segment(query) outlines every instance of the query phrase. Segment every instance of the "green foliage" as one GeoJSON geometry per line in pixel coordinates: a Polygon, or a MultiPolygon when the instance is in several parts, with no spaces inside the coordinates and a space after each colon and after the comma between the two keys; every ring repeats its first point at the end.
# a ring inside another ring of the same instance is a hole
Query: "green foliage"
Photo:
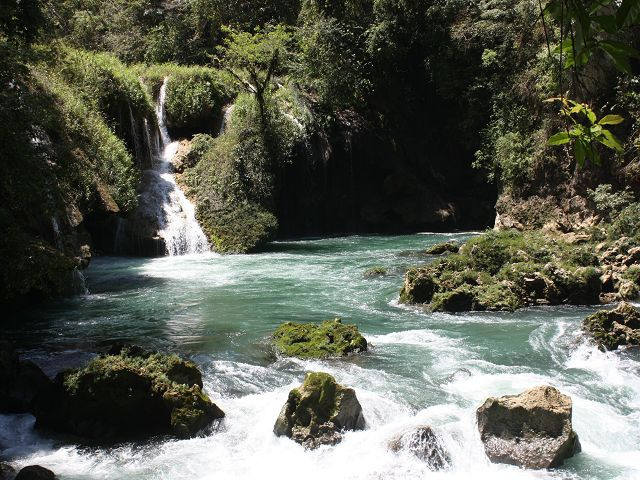
{"type": "Polygon", "coordinates": [[[275,348],[280,355],[302,358],[321,358],[345,356],[351,353],[359,353],[367,350],[367,341],[359,332],[356,325],[344,325],[339,318],[325,321],[318,325],[287,322],[278,327],[272,336],[275,348]]]}
{"type": "Polygon", "coordinates": [[[601,184],[594,190],[589,189],[588,193],[591,200],[595,203],[597,211],[610,221],[619,212],[623,209],[628,206],[634,201],[635,197],[633,193],[628,187],[621,191],[613,192],[613,187],[609,184],[601,184]]]}
{"type": "Polygon", "coordinates": [[[640,222],[640,203],[635,202],[623,209],[614,219],[611,225],[610,230],[611,234],[615,237],[627,236],[636,238],[640,236],[640,232],[639,228],[640,222]]]}
{"type": "Polygon", "coordinates": [[[563,97],[550,99],[547,101],[558,101],[562,102],[561,113],[571,126],[565,131],[556,133],[549,138],[548,145],[553,146],[563,145],[573,142],[573,151],[579,166],[584,166],[587,159],[600,166],[602,160],[595,144],[598,143],[618,153],[622,153],[623,148],[619,140],[613,135],[611,131],[602,127],[608,125],[616,125],[621,123],[625,120],[619,115],[607,115],[598,120],[596,114],[587,104],[581,103],[563,97]]]}

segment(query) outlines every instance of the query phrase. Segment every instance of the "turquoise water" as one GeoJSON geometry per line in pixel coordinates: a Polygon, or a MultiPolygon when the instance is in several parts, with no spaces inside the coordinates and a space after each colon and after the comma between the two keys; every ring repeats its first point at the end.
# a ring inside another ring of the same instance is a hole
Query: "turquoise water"
{"type": "Polygon", "coordinates": [[[62,479],[201,479],[298,478],[303,471],[306,478],[383,479],[439,478],[544,479],[640,479],[640,355],[636,352],[601,353],[590,345],[579,331],[582,318],[595,309],[570,307],[528,309],[512,314],[434,314],[396,304],[405,268],[430,260],[418,252],[431,244],[451,238],[464,240],[468,234],[426,235],[354,237],[274,243],[262,254],[233,256],[203,255],[149,259],[99,258],[86,271],[88,295],[15,312],[4,322],[2,335],[15,341],[24,355],[40,364],[48,374],[84,362],[109,341],[121,340],[190,357],[202,367],[207,392],[228,415],[219,431],[194,440],[160,440],[144,445],[124,445],[110,449],[90,449],[44,438],[34,431],[32,416],[0,416],[0,445],[2,456],[17,466],[36,463],[52,468],[62,479]],[[474,422],[476,408],[489,396],[516,393],[540,384],[551,384],[573,397],[575,426],[584,451],[553,472],[533,472],[487,462],[474,422]],[[341,444],[308,453],[292,441],[272,436],[273,424],[288,392],[310,370],[330,371],[340,382],[356,389],[369,427],[364,432],[348,432],[341,444]],[[309,361],[273,358],[266,339],[283,320],[317,322],[338,316],[357,325],[373,347],[368,353],[343,360],[309,361]],[[408,455],[390,453],[385,445],[396,434],[421,424],[433,425],[450,453],[453,465],[445,472],[432,473],[420,461],[408,455]],[[365,278],[364,271],[374,266],[386,266],[390,272],[385,277],[365,278]]]}

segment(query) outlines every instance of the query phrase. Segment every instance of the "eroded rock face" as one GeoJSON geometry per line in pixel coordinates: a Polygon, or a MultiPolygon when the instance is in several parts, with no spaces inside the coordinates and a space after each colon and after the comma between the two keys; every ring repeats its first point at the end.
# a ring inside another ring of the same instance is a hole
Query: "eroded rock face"
{"type": "Polygon", "coordinates": [[[437,435],[430,426],[420,426],[415,429],[398,435],[389,442],[389,449],[396,453],[404,450],[410,452],[418,458],[426,463],[430,469],[435,471],[447,468],[450,464],[450,458],[448,453],[442,445],[437,435]]]}
{"type": "Polygon", "coordinates": [[[332,320],[328,320],[318,325],[312,324],[287,322],[281,325],[274,333],[272,337],[275,348],[281,355],[303,358],[320,358],[345,356],[351,353],[357,353],[366,351],[368,347],[366,339],[359,332],[357,326],[342,324],[341,319],[337,318],[332,320]]]}
{"type": "Polygon", "coordinates": [[[35,403],[35,414],[38,426],[69,433],[92,439],[113,440],[144,438],[156,434],[169,434],[184,438],[192,437],[215,420],[224,417],[224,413],[214,404],[202,390],[201,376],[195,365],[176,356],[147,352],[140,349],[124,347],[115,352],[95,359],[82,369],[63,372],[57,376],[52,386],[39,395],[35,403]]]}
{"type": "Polygon", "coordinates": [[[9,342],[0,341],[0,412],[15,413],[23,413],[30,412],[32,408],[32,401],[41,390],[49,386],[50,381],[40,368],[32,362],[19,359],[17,354],[9,342]]]}
{"type": "Polygon", "coordinates": [[[629,346],[640,345],[640,313],[630,303],[622,302],[613,310],[601,310],[586,318],[583,323],[583,328],[595,341],[601,350],[614,350],[621,346],[629,346]]]}
{"type": "Polygon", "coordinates": [[[539,386],[517,395],[504,396],[499,398],[488,398],[476,413],[479,431],[488,457],[493,463],[505,463],[533,469],[553,468],[562,464],[565,460],[581,450],[577,434],[572,430],[572,403],[571,398],[559,392],[556,388],[549,386],[539,386]]]}
{"type": "Polygon", "coordinates": [[[290,392],[287,401],[283,407],[274,426],[274,433],[278,436],[287,436],[306,448],[313,449],[323,445],[335,445],[342,440],[341,432],[345,430],[361,430],[365,428],[365,421],[362,413],[362,409],[353,389],[337,384],[334,378],[329,374],[320,372],[312,372],[307,375],[303,384],[290,392]]]}

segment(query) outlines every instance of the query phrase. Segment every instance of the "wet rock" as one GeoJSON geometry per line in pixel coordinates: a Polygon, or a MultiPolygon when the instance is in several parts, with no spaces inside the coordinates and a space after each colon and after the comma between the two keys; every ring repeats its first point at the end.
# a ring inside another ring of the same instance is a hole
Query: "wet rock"
{"type": "Polygon", "coordinates": [[[440,255],[448,253],[456,253],[460,250],[460,246],[457,242],[449,241],[450,242],[445,242],[434,245],[426,249],[425,253],[432,255],[440,255]]]}
{"type": "Polygon", "coordinates": [[[436,311],[459,312],[474,310],[475,297],[472,286],[467,285],[463,285],[453,290],[437,293],[433,298],[431,304],[432,310],[436,311]]]}
{"type": "Polygon", "coordinates": [[[565,459],[580,451],[580,447],[577,434],[572,430],[572,403],[571,398],[559,392],[556,388],[549,386],[539,386],[517,395],[510,395],[497,398],[488,398],[482,406],[477,409],[476,416],[481,437],[487,455],[492,462],[510,464],[526,468],[537,469],[552,468],[561,465],[565,459]]]}
{"type": "Polygon", "coordinates": [[[16,471],[13,467],[5,463],[0,462],[0,480],[13,480],[15,477],[17,472],[16,471]]]}
{"type": "Polygon", "coordinates": [[[192,437],[216,420],[224,417],[224,413],[214,404],[202,390],[202,381],[200,373],[195,365],[176,356],[149,352],[134,347],[116,347],[117,354],[107,354],[92,361],[84,368],[61,373],[56,378],[53,385],[38,396],[35,403],[37,426],[74,434],[87,438],[105,440],[119,440],[148,437],[155,434],[170,434],[182,438],[192,437]]]}
{"type": "Polygon", "coordinates": [[[334,378],[329,374],[320,372],[312,372],[307,374],[304,383],[299,387],[291,391],[274,425],[274,433],[278,436],[287,436],[310,450],[323,445],[335,445],[342,440],[342,430],[362,430],[365,426],[365,422],[360,404],[353,389],[337,384],[334,378]]]}
{"type": "Polygon", "coordinates": [[[55,480],[56,478],[55,474],[50,470],[38,465],[34,465],[25,467],[20,470],[14,480],[55,480]]]}
{"type": "Polygon", "coordinates": [[[351,353],[365,352],[368,348],[366,339],[359,332],[357,326],[342,324],[341,319],[337,318],[325,321],[318,325],[314,324],[303,324],[288,322],[281,325],[272,336],[275,348],[281,355],[303,358],[320,358],[345,356],[351,353]]]}
{"type": "Polygon", "coordinates": [[[411,453],[426,463],[430,469],[435,471],[443,469],[449,466],[450,462],[449,453],[445,450],[436,434],[430,426],[420,426],[415,429],[398,435],[389,442],[389,449],[396,453],[405,450],[411,453]]]}
{"type": "Polygon", "coordinates": [[[635,283],[629,280],[621,280],[618,284],[618,291],[619,297],[623,300],[634,300],[638,297],[640,293],[638,288],[635,283]]]}
{"type": "Polygon", "coordinates": [[[9,342],[0,341],[0,412],[15,413],[31,412],[33,399],[44,389],[50,385],[50,380],[37,365],[30,361],[20,360],[13,347],[9,342]]]}
{"type": "Polygon", "coordinates": [[[627,346],[640,345],[640,313],[630,303],[622,302],[613,310],[601,310],[592,315],[588,316],[583,323],[583,328],[595,341],[601,350],[614,350],[621,346],[627,346]]]}
{"type": "Polygon", "coordinates": [[[434,295],[438,291],[438,286],[435,279],[429,271],[425,269],[414,269],[408,270],[405,276],[403,287],[400,293],[400,302],[411,304],[423,304],[431,302],[434,295]]]}
{"type": "Polygon", "coordinates": [[[381,266],[376,266],[378,267],[374,267],[367,269],[364,273],[364,277],[370,278],[373,277],[377,277],[387,275],[388,272],[386,268],[381,266]]]}

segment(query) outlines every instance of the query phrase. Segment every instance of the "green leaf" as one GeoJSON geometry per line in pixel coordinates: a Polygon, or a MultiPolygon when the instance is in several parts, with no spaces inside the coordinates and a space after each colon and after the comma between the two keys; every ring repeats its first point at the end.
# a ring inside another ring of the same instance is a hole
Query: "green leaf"
{"type": "Polygon", "coordinates": [[[611,15],[601,15],[592,17],[593,21],[601,27],[606,33],[613,34],[617,33],[618,27],[617,21],[615,16],[611,15]]]}
{"type": "Polygon", "coordinates": [[[625,120],[622,116],[618,115],[607,115],[601,119],[598,123],[600,125],[616,125],[621,123],[625,120]]]}
{"type": "Polygon", "coordinates": [[[616,13],[616,19],[618,27],[620,28],[634,24],[640,17],[640,3],[636,0],[622,0],[621,4],[616,13]]]}
{"type": "Polygon", "coordinates": [[[623,152],[623,146],[619,141],[610,131],[606,129],[602,129],[601,135],[598,137],[598,141],[609,148],[621,153],[623,152]]]}
{"type": "Polygon", "coordinates": [[[592,109],[585,105],[584,107],[585,113],[591,124],[593,124],[596,122],[597,118],[597,117],[593,111],[592,109]]]}
{"type": "Polygon", "coordinates": [[[623,72],[628,74],[632,74],[632,71],[628,56],[616,49],[612,47],[604,41],[599,44],[602,49],[613,62],[617,69],[623,72]]]}
{"type": "Polygon", "coordinates": [[[547,143],[547,145],[552,146],[556,146],[565,144],[570,142],[570,137],[568,132],[559,132],[550,137],[547,143]]]}

